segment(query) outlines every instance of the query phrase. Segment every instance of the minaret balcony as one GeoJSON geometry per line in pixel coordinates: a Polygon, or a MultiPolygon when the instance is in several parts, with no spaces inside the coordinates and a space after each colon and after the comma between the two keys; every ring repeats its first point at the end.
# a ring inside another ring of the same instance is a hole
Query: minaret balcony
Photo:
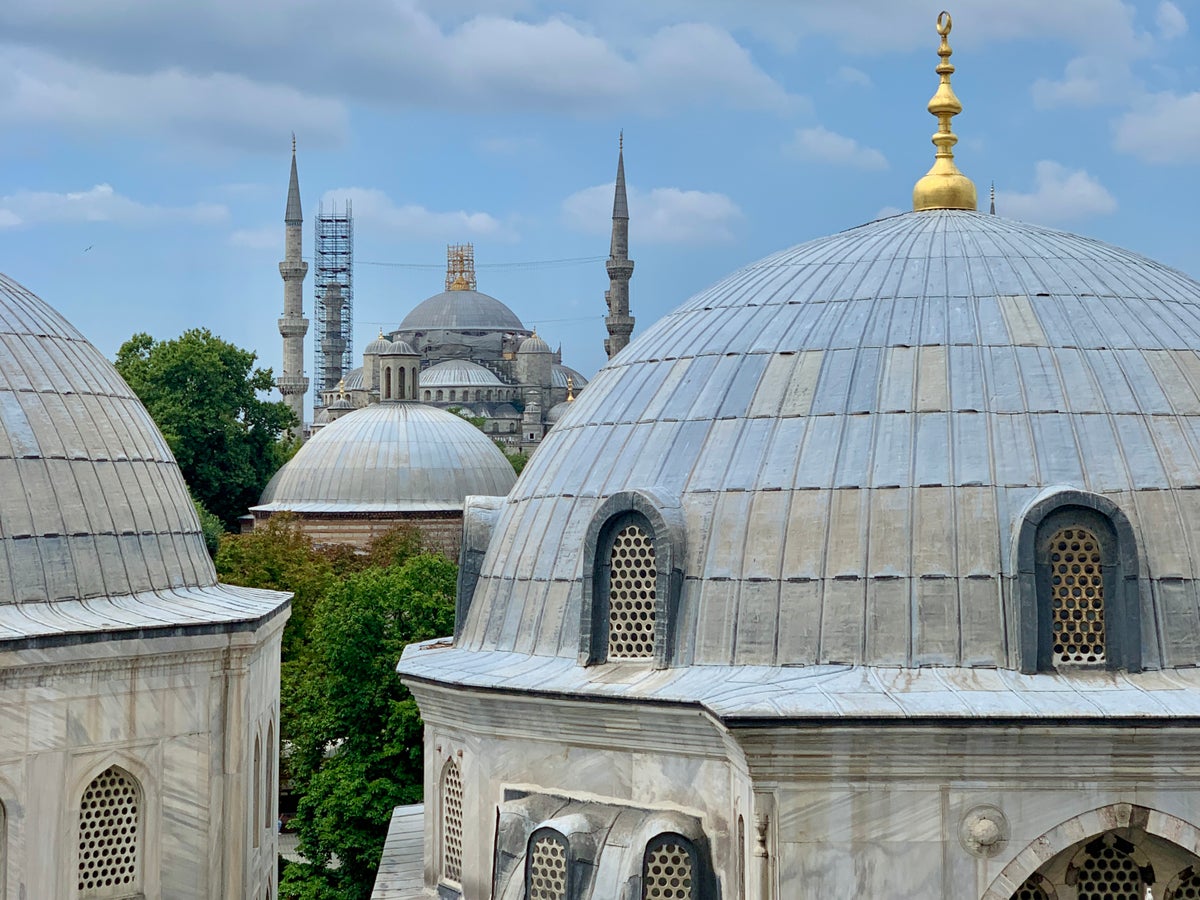
{"type": "Polygon", "coordinates": [[[301,279],[305,277],[308,270],[308,263],[304,261],[290,261],[286,260],[279,263],[279,269],[281,276],[284,280],[301,279]]]}
{"type": "Polygon", "coordinates": [[[302,337],[306,335],[309,327],[309,319],[301,317],[282,317],[278,319],[278,326],[281,336],[285,338],[292,337],[302,337]]]}
{"type": "Polygon", "coordinates": [[[276,385],[281,394],[286,395],[299,394],[303,394],[307,392],[309,385],[309,378],[302,376],[297,376],[281,375],[276,380],[276,385]]]}
{"type": "Polygon", "coordinates": [[[606,261],[606,268],[610,278],[630,278],[634,269],[634,261],[627,259],[619,259],[611,257],[606,261]]]}

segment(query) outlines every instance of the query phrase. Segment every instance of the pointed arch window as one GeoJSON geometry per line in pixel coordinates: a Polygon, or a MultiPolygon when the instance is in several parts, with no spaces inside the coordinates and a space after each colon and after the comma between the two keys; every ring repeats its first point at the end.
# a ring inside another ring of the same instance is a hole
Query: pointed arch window
{"type": "Polygon", "coordinates": [[[251,819],[252,845],[256,849],[260,844],[260,830],[262,799],[262,758],[260,738],[256,734],[253,748],[252,773],[253,785],[252,789],[253,805],[253,814],[251,819]]]}
{"type": "Polygon", "coordinates": [[[1192,867],[1188,867],[1178,874],[1175,879],[1176,883],[1165,897],[1165,900],[1200,900],[1200,873],[1192,867]]]}
{"type": "Polygon", "coordinates": [[[264,788],[264,817],[263,822],[264,828],[270,830],[275,824],[274,808],[278,790],[275,769],[277,750],[273,723],[273,719],[268,726],[267,738],[265,748],[265,756],[266,774],[264,788]]]}
{"type": "Polygon", "coordinates": [[[1087,854],[1076,871],[1069,873],[1068,880],[1076,885],[1078,900],[1144,900],[1146,887],[1153,879],[1147,880],[1146,873],[1120,845],[1120,841],[1098,840],[1087,848],[1087,854]]]}
{"type": "Polygon", "coordinates": [[[392,399],[392,370],[390,366],[384,367],[383,378],[383,399],[387,400],[392,399]]]}
{"type": "Polygon", "coordinates": [[[96,776],[82,793],[79,816],[77,889],[80,900],[106,900],[138,897],[141,886],[142,809],[143,805],[141,786],[133,776],[119,767],[111,766],[96,776]]]}
{"type": "Polygon", "coordinates": [[[570,900],[571,867],[570,848],[567,840],[562,834],[551,828],[543,828],[534,832],[529,839],[526,857],[526,900],[570,900]]]}
{"type": "Polygon", "coordinates": [[[407,395],[406,378],[407,374],[405,367],[400,367],[398,371],[398,384],[397,399],[406,399],[407,395]]]}
{"type": "Polygon", "coordinates": [[[461,884],[462,876],[463,846],[463,786],[460,767],[456,759],[452,758],[446,762],[442,772],[440,796],[441,816],[441,870],[443,879],[454,884],[461,884]]]}
{"type": "Polygon", "coordinates": [[[1057,895],[1052,885],[1040,874],[1034,873],[1013,894],[1011,900],[1057,900],[1057,895]]]}
{"type": "Polygon", "coordinates": [[[642,871],[642,900],[698,900],[698,889],[699,861],[695,847],[691,841],[681,835],[668,833],[660,835],[649,842],[644,853],[642,871]]]}

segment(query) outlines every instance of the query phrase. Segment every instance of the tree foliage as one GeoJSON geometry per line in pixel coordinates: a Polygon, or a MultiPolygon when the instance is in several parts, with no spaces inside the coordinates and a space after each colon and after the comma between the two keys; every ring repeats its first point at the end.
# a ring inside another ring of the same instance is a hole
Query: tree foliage
{"type": "Polygon", "coordinates": [[[279,439],[298,425],[294,415],[284,403],[261,400],[259,394],[273,388],[272,371],[255,367],[256,354],[226,342],[205,329],[192,329],[175,339],[160,342],[143,333],[135,334],[118,349],[116,368],[145,405],[171,447],[194,497],[232,529],[241,515],[258,500],[265,484],[294,449],[279,439]]]}
{"type": "Polygon", "coordinates": [[[202,533],[209,555],[215,558],[218,551],[221,537],[225,534],[224,526],[220,519],[214,515],[198,500],[193,497],[193,503],[199,519],[202,533]]]}
{"type": "Polygon", "coordinates": [[[419,801],[422,793],[422,727],[416,704],[397,676],[394,667],[406,644],[452,633],[457,566],[439,554],[419,553],[386,568],[370,567],[337,582],[318,603],[313,613],[302,681],[298,683],[289,770],[301,798],[294,823],[300,836],[300,852],[310,863],[289,865],[279,896],[299,900],[366,900],[370,894],[393,807],[419,801]]]}

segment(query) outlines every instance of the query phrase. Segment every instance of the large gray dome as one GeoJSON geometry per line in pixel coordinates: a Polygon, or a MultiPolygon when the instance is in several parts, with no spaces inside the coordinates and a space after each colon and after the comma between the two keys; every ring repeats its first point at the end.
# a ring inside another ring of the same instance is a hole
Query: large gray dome
{"type": "Polygon", "coordinates": [[[428,298],[416,306],[404,319],[397,330],[404,332],[438,330],[461,331],[492,331],[525,332],[525,327],[517,316],[505,304],[493,297],[474,290],[449,290],[428,298]]]}
{"type": "Polygon", "coordinates": [[[167,445],[142,404],[98,350],[52,308],[14,281],[0,274],[0,639],[163,627],[257,618],[286,604],[285,595],[218,585],[183,478],[167,445]]]}
{"type": "Polygon", "coordinates": [[[672,629],[673,663],[781,665],[840,662],[1014,666],[1019,535],[1027,511],[1055,493],[1103,498],[1128,518],[1140,557],[1142,651],[1146,667],[1200,664],[1196,560],[1200,549],[1200,284],[1174,270],[1101,242],[974,212],[928,211],[896,216],[786,250],[736,272],[659,321],[608,364],[544,439],[499,514],[460,641],[462,647],[573,657],[581,652],[581,603],[589,549],[585,537],[607,497],[637,491],[679,517],[683,584],[672,629]]]}
{"type": "Polygon", "coordinates": [[[461,510],[467,495],[501,496],[507,493],[516,479],[511,465],[487,436],[461,417],[436,408],[409,402],[373,404],[345,415],[320,429],[268,484],[254,512],[294,511],[303,513],[400,512],[461,510]]]}

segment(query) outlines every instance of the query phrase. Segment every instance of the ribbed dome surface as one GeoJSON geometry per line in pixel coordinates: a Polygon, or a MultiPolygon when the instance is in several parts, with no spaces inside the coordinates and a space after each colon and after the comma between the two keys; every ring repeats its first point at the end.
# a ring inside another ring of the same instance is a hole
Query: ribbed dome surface
{"type": "Polygon", "coordinates": [[[420,373],[420,384],[422,388],[429,387],[478,386],[484,387],[499,386],[503,384],[496,374],[482,365],[469,360],[448,360],[429,367],[420,373]]]}
{"type": "Polygon", "coordinates": [[[72,600],[214,585],[217,578],[201,537],[197,516],[174,458],[146,410],[110,364],[80,333],[43,301],[6,276],[0,275],[0,603],[72,600]]]}
{"type": "Polygon", "coordinates": [[[570,378],[574,388],[577,392],[588,383],[588,379],[577,371],[569,367],[559,364],[554,364],[552,368],[552,387],[566,389],[568,386],[568,378],[570,378]]]}
{"type": "Polygon", "coordinates": [[[548,353],[552,350],[547,343],[537,334],[534,334],[522,341],[518,349],[518,353],[548,353]]]}
{"type": "Polygon", "coordinates": [[[585,530],[604,498],[624,490],[645,490],[679,505],[685,526],[684,583],[675,630],[677,663],[780,665],[860,661],[880,665],[1011,665],[1012,546],[1024,510],[1048,489],[1063,486],[1107,496],[1129,517],[1143,558],[1143,660],[1148,667],[1200,663],[1196,560],[1200,549],[1200,285],[1177,271],[1093,240],[968,211],[931,211],[892,217],[787,250],[742,269],[688,301],[636,339],[601,371],[534,453],[496,523],[460,646],[573,657],[578,653],[585,530]]]}
{"type": "Polygon", "coordinates": [[[495,298],[477,291],[462,290],[442,292],[421,302],[402,321],[398,330],[403,331],[452,330],[457,331],[524,331],[525,327],[516,315],[503,303],[495,298]]]}
{"type": "Polygon", "coordinates": [[[492,441],[470,423],[451,413],[413,402],[374,404],[347,414],[319,430],[268,484],[255,511],[327,512],[452,510],[461,509],[466,495],[500,496],[506,494],[515,480],[513,469],[492,441]]]}

